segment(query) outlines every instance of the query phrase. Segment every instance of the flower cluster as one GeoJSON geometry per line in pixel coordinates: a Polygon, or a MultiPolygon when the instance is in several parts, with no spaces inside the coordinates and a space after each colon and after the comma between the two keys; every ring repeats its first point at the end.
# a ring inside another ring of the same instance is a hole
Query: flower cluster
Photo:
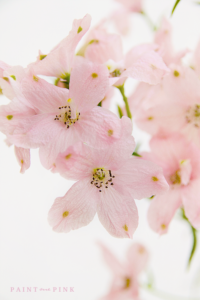
{"type": "MultiPolygon", "coordinates": [[[[130,77],[152,85],[158,84],[165,75],[169,73],[169,69],[164,62],[157,44],[140,45],[131,49],[126,55],[123,54],[120,36],[116,34],[111,34],[99,26],[91,30],[85,40],[83,47],[78,52],[76,49],[79,42],[89,29],[92,18],[87,14],[83,19],[74,20],[70,34],[64,39],[47,55],[40,52],[37,60],[29,65],[25,69],[20,66],[12,67],[2,62],[0,64],[0,82],[1,92],[10,99],[10,104],[0,106],[0,130],[6,135],[8,145],[15,145],[15,151],[23,173],[30,165],[30,149],[39,148],[39,154],[41,162],[44,167],[65,177],[77,181],[69,190],[64,197],[57,198],[49,211],[48,220],[53,229],[58,232],[68,232],[86,225],[92,220],[96,212],[100,221],[110,234],[116,237],[127,237],[131,238],[138,224],[138,214],[134,199],[140,199],[163,193],[169,188],[162,172],[162,168],[152,162],[133,156],[135,144],[132,134],[132,121],[126,116],[120,118],[101,105],[115,87],[123,90],[123,83],[130,77]],[[55,82],[51,82],[53,76],[55,82]]],[[[128,101],[126,107],[128,112],[128,101]]]]}
{"type": "Polygon", "coordinates": [[[200,91],[199,72],[200,62],[198,54],[199,50],[199,44],[188,64],[183,64],[181,58],[190,52],[186,49],[176,54],[173,49],[171,39],[172,31],[170,23],[164,18],[161,28],[155,33],[155,41],[160,47],[162,53],[163,59],[171,71],[158,85],[152,86],[146,83],[140,83],[129,99],[130,109],[134,117],[135,122],[139,127],[152,135],[150,143],[151,153],[141,153],[142,158],[157,162],[163,169],[164,175],[170,187],[167,193],[160,196],[154,196],[148,213],[149,223],[152,229],[161,234],[166,232],[169,224],[178,208],[184,209],[185,215],[195,229],[200,228],[200,201],[199,199],[200,189],[200,91]]]}

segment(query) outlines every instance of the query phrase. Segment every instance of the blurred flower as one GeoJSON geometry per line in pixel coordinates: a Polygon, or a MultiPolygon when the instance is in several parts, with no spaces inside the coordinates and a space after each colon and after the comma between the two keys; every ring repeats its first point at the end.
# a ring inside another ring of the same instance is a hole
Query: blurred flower
{"type": "Polygon", "coordinates": [[[112,271],[114,276],[112,285],[109,292],[107,296],[100,299],[103,300],[139,300],[139,283],[138,278],[141,272],[146,268],[149,258],[149,254],[147,250],[143,245],[137,243],[133,243],[129,248],[126,255],[126,261],[122,262],[118,261],[115,257],[104,245],[100,244],[100,247],[103,253],[105,261],[112,271]]]}
{"type": "Polygon", "coordinates": [[[129,11],[134,12],[141,12],[142,10],[143,0],[114,0],[117,2],[121,4],[126,7],[129,11]]]}

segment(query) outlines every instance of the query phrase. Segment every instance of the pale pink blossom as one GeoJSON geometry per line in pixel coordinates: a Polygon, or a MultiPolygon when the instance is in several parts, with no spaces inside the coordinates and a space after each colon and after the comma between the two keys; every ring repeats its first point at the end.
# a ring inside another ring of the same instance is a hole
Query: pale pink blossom
{"type": "Polygon", "coordinates": [[[139,299],[139,276],[142,271],[144,271],[147,266],[149,258],[149,254],[146,248],[142,245],[138,243],[133,243],[128,249],[126,256],[126,260],[122,262],[117,259],[104,245],[100,244],[103,254],[105,261],[110,268],[114,275],[112,285],[109,292],[107,296],[100,299],[103,300],[135,300],[139,299]]]}
{"type": "Polygon", "coordinates": [[[20,173],[24,174],[26,170],[30,167],[30,149],[26,149],[18,147],[15,146],[15,154],[18,162],[21,167],[20,173]]]}
{"type": "Polygon", "coordinates": [[[114,0],[117,2],[121,4],[126,7],[126,8],[132,12],[138,12],[138,13],[142,12],[143,0],[114,0]]]}
{"type": "Polygon", "coordinates": [[[155,85],[150,85],[146,83],[142,82],[138,84],[138,85],[134,91],[130,96],[128,99],[130,110],[131,110],[132,116],[137,115],[137,110],[147,110],[152,107],[154,107],[163,103],[166,103],[168,98],[167,99],[167,95],[164,90],[163,87],[162,83],[155,85]]]}
{"type": "MultiPolygon", "coordinates": [[[[130,134],[132,130],[131,122],[127,117],[123,117],[120,121],[124,123],[125,138],[129,134],[130,142],[119,141],[105,148],[92,148],[84,145],[80,153],[75,158],[73,162],[73,167],[70,166],[66,168],[66,173],[62,167],[61,174],[69,179],[78,180],[69,190],[64,197],[57,198],[54,203],[49,212],[48,220],[54,231],[61,232],[66,232],[88,225],[97,213],[101,223],[112,236],[124,238],[131,238],[138,225],[138,217],[137,208],[133,198],[140,199],[166,191],[168,187],[162,173],[162,169],[153,163],[131,156],[134,146],[130,134]]],[[[70,157],[71,152],[67,152],[67,158],[73,158],[74,151],[70,157]]]]}
{"type": "Polygon", "coordinates": [[[38,58],[36,62],[29,65],[31,72],[37,75],[45,75],[60,78],[64,80],[68,80],[74,62],[75,56],[75,51],[78,44],[81,39],[89,29],[91,21],[91,16],[87,14],[83,19],[74,20],[73,23],[72,28],[67,37],[65,38],[46,56],[40,53],[40,61],[38,58]]]}
{"type": "Polygon", "coordinates": [[[131,18],[132,12],[128,9],[124,7],[123,9],[121,6],[121,8],[117,10],[110,15],[109,20],[110,22],[114,24],[118,32],[122,35],[127,35],[131,27],[131,18]]]}
{"type": "Polygon", "coordinates": [[[8,139],[8,137],[13,134],[19,123],[20,122],[24,121],[24,122],[28,121],[31,117],[31,116],[35,116],[36,113],[34,109],[33,109],[28,106],[26,106],[20,102],[17,98],[15,98],[7,105],[1,105],[0,108],[0,131],[6,135],[8,139]]]}
{"type": "Polygon", "coordinates": [[[12,83],[13,79],[15,81],[21,81],[25,74],[25,70],[20,66],[16,66],[12,67],[0,61],[0,95],[1,93],[3,94],[8,98],[11,100],[15,97],[15,93],[11,83],[12,83]]]}
{"type": "Polygon", "coordinates": [[[35,148],[40,147],[40,156],[42,164],[47,168],[51,168],[60,152],[64,152],[69,146],[74,144],[80,140],[89,144],[101,147],[105,144],[110,144],[121,136],[121,129],[118,118],[112,113],[107,110],[97,106],[97,105],[105,96],[109,86],[108,81],[108,72],[105,66],[94,64],[85,60],[84,58],[78,57],[71,73],[71,77],[69,89],[60,88],[48,83],[42,79],[33,75],[26,76],[21,83],[21,92],[26,100],[28,105],[33,106],[37,113],[35,116],[20,121],[13,133],[9,138],[16,146],[26,148],[35,148]]]}
{"type": "Polygon", "coordinates": [[[95,29],[90,33],[88,41],[85,46],[82,54],[89,60],[96,62],[101,63],[106,65],[109,71],[110,75],[110,84],[116,86],[121,86],[129,76],[130,77],[151,84],[158,84],[161,80],[169,71],[169,70],[163,61],[161,55],[157,52],[158,46],[154,44],[145,44],[134,47],[124,56],[122,49],[122,44],[120,36],[115,34],[108,34],[105,30],[99,29],[95,29]]]}
{"type": "Polygon", "coordinates": [[[165,18],[163,18],[162,23],[160,29],[156,32],[154,40],[155,43],[160,46],[159,49],[159,51],[162,56],[164,61],[167,65],[167,66],[172,63],[177,64],[181,64],[181,59],[190,51],[187,49],[185,49],[181,51],[177,52],[175,52],[172,41],[172,26],[170,22],[165,18]]]}
{"type": "Polygon", "coordinates": [[[196,73],[191,68],[172,65],[170,75],[166,76],[162,83],[162,97],[160,97],[160,103],[157,101],[156,105],[146,108],[142,107],[136,111],[135,121],[139,127],[153,135],[160,134],[167,134],[171,132],[176,132],[178,131],[185,135],[189,139],[193,141],[200,147],[200,88],[199,79],[196,73]]]}
{"type": "Polygon", "coordinates": [[[142,157],[157,163],[163,168],[164,175],[170,187],[170,189],[164,195],[156,195],[153,199],[149,209],[148,216],[149,224],[153,230],[161,234],[166,232],[169,224],[173,217],[177,209],[183,206],[187,217],[191,223],[196,228],[200,228],[200,159],[199,150],[195,145],[188,141],[182,136],[178,134],[175,134],[168,137],[154,137],[150,142],[151,153],[141,153],[142,157]]]}

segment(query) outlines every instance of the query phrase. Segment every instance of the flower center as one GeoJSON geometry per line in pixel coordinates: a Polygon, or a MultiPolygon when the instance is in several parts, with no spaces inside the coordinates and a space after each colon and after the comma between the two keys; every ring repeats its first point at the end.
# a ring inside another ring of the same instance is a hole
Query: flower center
{"type": "Polygon", "coordinates": [[[173,185],[186,185],[190,182],[192,171],[192,166],[190,162],[190,159],[184,159],[179,161],[179,167],[177,171],[173,174],[170,176],[170,180],[173,185]]]}
{"type": "Polygon", "coordinates": [[[193,106],[188,109],[186,113],[186,116],[185,116],[188,123],[192,123],[192,125],[196,126],[194,127],[199,127],[200,123],[200,105],[198,104],[197,104],[193,106]]]}
{"type": "Polygon", "coordinates": [[[131,279],[129,278],[125,278],[125,283],[124,288],[126,289],[130,287],[131,283],[131,279]]]}
{"type": "Polygon", "coordinates": [[[181,183],[181,177],[180,170],[177,170],[174,174],[170,176],[170,181],[171,179],[172,184],[176,184],[180,185],[181,183]]]}
{"type": "Polygon", "coordinates": [[[76,123],[79,119],[80,115],[80,113],[76,113],[76,118],[74,119],[71,118],[71,107],[69,106],[63,106],[58,108],[61,110],[61,114],[55,116],[54,120],[62,122],[68,128],[72,125],[76,123]]]}
{"type": "Polygon", "coordinates": [[[93,170],[93,180],[91,181],[91,185],[92,184],[98,188],[99,192],[102,192],[102,188],[108,188],[110,184],[111,185],[114,185],[113,180],[114,177],[115,179],[115,176],[113,176],[111,170],[106,170],[103,168],[97,168],[93,170]]]}

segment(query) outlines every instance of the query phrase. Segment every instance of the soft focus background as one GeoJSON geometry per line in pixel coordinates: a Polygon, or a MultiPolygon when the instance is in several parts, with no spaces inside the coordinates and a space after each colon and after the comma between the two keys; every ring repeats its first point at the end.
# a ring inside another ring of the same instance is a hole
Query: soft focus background
{"type": "MultiPolygon", "coordinates": [[[[101,240],[119,259],[125,259],[125,253],[132,241],[112,238],[105,230],[96,217],[89,226],[66,234],[58,234],[53,232],[47,221],[47,214],[56,197],[64,195],[73,183],[47,171],[40,164],[37,151],[31,151],[31,168],[23,175],[19,174],[20,169],[15,158],[13,147],[8,148],[4,142],[5,136],[0,134],[0,273],[0,300],[61,300],[65,299],[82,300],[97,300],[108,292],[112,278],[112,274],[104,262],[99,248],[96,242],[101,240]],[[50,288],[51,292],[23,293],[22,287],[36,287],[46,289],[50,288]],[[74,287],[74,293],[52,292],[53,287],[74,287]],[[20,287],[21,292],[10,292],[11,287],[20,287]]],[[[81,18],[87,13],[91,14],[93,27],[103,18],[109,15],[118,5],[112,0],[0,0],[0,60],[12,65],[20,65],[24,67],[31,62],[35,61],[39,48],[44,53],[48,53],[55,45],[67,35],[75,18],[81,18]]],[[[186,267],[192,244],[192,236],[188,224],[177,215],[171,224],[167,235],[160,237],[149,229],[146,219],[146,215],[150,200],[145,199],[137,202],[140,218],[139,226],[132,240],[145,244],[151,254],[151,259],[148,270],[149,276],[153,278],[158,296],[148,291],[141,291],[141,299],[200,299],[200,246],[196,252],[189,271],[186,267]]],[[[179,50],[186,47],[194,49],[200,37],[200,5],[195,5],[193,0],[182,0],[171,19],[174,28],[173,39],[175,48],[179,50]]],[[[140,43],[152,41],[153,34],[147,23],[141,15],[135,14],[132,18],[132,27],[128,35],[123,38],[125,52],[131,47],[140,43]]],[[[160,22],[163,15],[169,17],[175,0],[146,0],[144,9],[157,26],[160,22]]],[[[143,149],[147,147],[148,136],[135,128],[136,141],[143,143],[143,149]]],[[[126,93],[130,94],[135,82],[130,80],[126,85],[126,93]]],[[[4,104],[8,101],[1,95],[0,104],[4,104]]],[[[116,90],[116,101],[121,101],[120,96],[116,90]]]]}

